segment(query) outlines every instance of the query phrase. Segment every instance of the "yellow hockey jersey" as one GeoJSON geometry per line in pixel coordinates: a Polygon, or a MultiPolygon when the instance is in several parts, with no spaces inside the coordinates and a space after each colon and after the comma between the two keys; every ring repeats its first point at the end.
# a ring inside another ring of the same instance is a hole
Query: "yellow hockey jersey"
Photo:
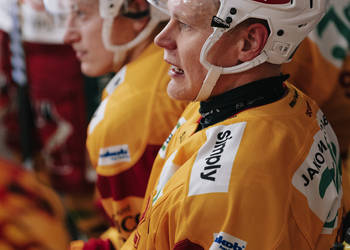
{"type": "Polygon", "coordinates": [[[89,125],[88,131],[87,146],[92,165],[96,168],[98,176],[97,185],[98,190],[101,195],[104,208],[116,228],[110,231],[112,235],[107,237],[112,240],[117,249],[121,246],[128,236],[136,227],[140,214],[143,199],[152,165],[160,147],[171,131],[188,103],[176,101],[169,98],[166,91],[169,80],[168,72],[169,65],[163,61],[163,50],[151,43],[137,59],[122,68],[105,88],[102,101],[89,125]]]}
{"type": "Polygon", "coordinates": [[[51,189],[38,181],[34,174],[25,170],[20,166],[14,164],[0,158],[0,250],[32,250],[36,249],[57,250],[67,249],[69,245],[69,235],[65,223],[65,218],[64,209],[58,195],[51,189]]]}
{"type": "Polygon", "coordinates": [[[337,138],[323,113],[313,101],[291,85],[287,84],[288,94],[276,102],[244,111],[230,118],[195,133],[200,117],[198,103],[189,104],[180,120],[183,125],[179,126],[164,150],[160,152],[154,164],[139,225],[122,249],[174,249],[178,250],[201,249],[269,250],[274,249],[288,250],[301,249],[329,249],[334,242],[342,213],[341,204],[342,191],[341,184],[341,163],[337,138]]]}

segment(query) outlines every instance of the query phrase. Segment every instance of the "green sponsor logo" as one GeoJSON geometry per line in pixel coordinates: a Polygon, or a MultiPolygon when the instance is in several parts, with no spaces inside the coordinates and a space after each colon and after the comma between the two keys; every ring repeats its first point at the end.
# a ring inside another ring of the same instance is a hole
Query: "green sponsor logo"
{"type": "MultiPolygon", "coordinates": [[[[331,52],[332,55],[335,59],[342,60],[346,57],[347,53],[350,43],[350,29],[347,23],[344,22],[344,21],[337,12],[334,7],[335,6],[332,6],[320,22],[317,27],[317,34],[321,39],[325,33],[326,29],[330,26],[334,26],[341,37],[342,36],[347,42],[347,46],[341,45],[334,45],[331,52]]],[[[350,4],[349,4],[343,9],[343,13],[346,19],[350,22],[350,4]]]]}

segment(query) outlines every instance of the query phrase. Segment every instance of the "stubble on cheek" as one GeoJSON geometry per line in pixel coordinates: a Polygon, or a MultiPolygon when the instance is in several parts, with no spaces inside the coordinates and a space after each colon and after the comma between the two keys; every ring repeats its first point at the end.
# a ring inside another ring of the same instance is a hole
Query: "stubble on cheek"
{"type": "Polygon", "coordinates": [[[178,100],[188,100],[188,94],[190,93],[187,93],[185,83],[183,82],[176,81],[172,79],[171,79],[169,83],[168,82],[167,91],[168,95],[173,99],[178,100]]]}

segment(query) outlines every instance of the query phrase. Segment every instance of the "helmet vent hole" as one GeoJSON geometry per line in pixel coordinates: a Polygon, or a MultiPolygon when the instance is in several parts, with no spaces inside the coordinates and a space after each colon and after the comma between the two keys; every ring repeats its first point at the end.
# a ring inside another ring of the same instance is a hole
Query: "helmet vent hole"
{"type": "Polygon", "coordinates": [[[237,13],[237,9],[235,8],[231,8],[230,10],[230,14],[235,15],[237,13]]]}
{"type": "Polygon", "coordinates": [[[232,18],[231,17],[227,17],[226,19],[226,23],[230,24],[231,22],[232,24],[232,18]]]}
{"type": "Polygon", "coordinates": [[[313,0],[310,0],[310,8],[313,8],[313,0]]]}
{"type": "Polygon", "coordinates": [[[113,9],[111,8],[114,8],[114,4],[110,4],[109,7],[109,8],[113,9]]]}
{"type": "Polygon", "coordinates": [[[284,30],[280,29],[282,30],[278,30],[277,33],[278,36],[283,36],[284,34],[284,30]]]}

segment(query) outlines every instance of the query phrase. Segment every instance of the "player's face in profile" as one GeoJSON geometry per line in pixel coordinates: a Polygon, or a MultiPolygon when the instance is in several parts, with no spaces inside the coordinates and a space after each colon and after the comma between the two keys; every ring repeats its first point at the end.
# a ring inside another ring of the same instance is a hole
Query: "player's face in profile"
{"type": "Polygon", "coordinates": [[[168,7],[171,18],[168,24],[156,38],[155,41],[157,45],[165,49],[164,58],[168,63],[172,65],[169,72],[171,80],[168,86],[168,93],[173,99],[187,100],[191,100],[195,99],[205,78],[207,71],[200,62],[200,54],[202,46],[211,33],[212,29],[210,23],[212,16],[216,14],[218,7],[215,1],[199,0],[168,0],[168,7]]]}
{"type": "Polygon", "coordinates": [[[171,66],[169,73],[171,80],[168,86],[168,93],[172,98],[182,100],[193,100],[197,95],[204,79],[208,71],[200,64],[200,54],[202,46],[212,31],[210,24],[211,16],[216,14],[212,1],[199,0],[195,1],[175,0],[168,0],[168,7],[171,17],[169,22],[160,34],[156,37],[155,41],[157,45],[164,48],[164,58],[171,66]]]}
{"type": "Polygon", "coordinates": [[[105,74],[113,70],[113,52],[108,51],[104,46],[102,39],[102,28],[103,20],[99,14],[99,5],[97,0],[70,0],[70,11],[66,26],[67,28],[64,39],[65,43],[71,44],[76,53],[77,58],[80,60],[82,72],[87,75],[92,76],[97,76],[105,74]]]}

